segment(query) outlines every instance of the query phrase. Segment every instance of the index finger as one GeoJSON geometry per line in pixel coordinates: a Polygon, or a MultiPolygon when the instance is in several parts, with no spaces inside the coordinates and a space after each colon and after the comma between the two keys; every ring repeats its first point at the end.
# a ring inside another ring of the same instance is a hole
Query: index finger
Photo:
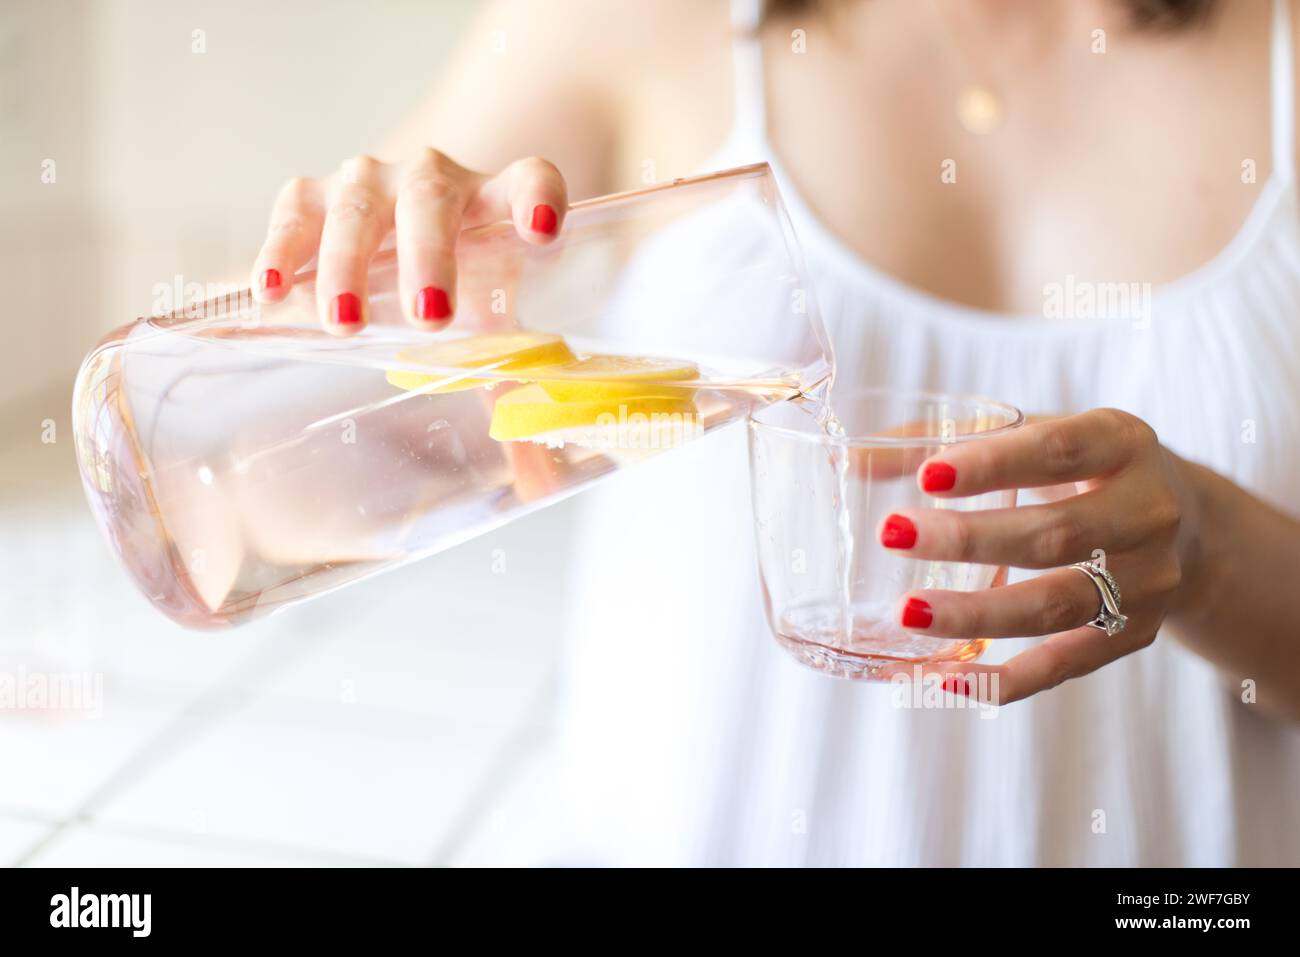
{"type": "Polygon", "coordinates": [[[1098,409],[1076,415],[1029,424],[995,437],[953,445],[925,462],[918,471],[918,485],[929,494],[944,497],[959,497],[1012,488],[1036,488],[1102,477],[1119,471],[1147,444],[1155,444],[1155,434],[1141,419],[1116,409],[1098,409]]]}

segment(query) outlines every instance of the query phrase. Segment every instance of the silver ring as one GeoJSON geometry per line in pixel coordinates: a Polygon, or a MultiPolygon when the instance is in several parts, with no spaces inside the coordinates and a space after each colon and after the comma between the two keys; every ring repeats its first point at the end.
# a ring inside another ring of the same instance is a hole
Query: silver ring
{"type": "Polygon", "coordinates": [[[1128,617],[1120,613],[1120,589],[1114,577],[1098,562],[1084,561],[1067,566],[1087,576],[1094,584],[1098,591],[1101,603],[1097,616],[1085,624],[1104,632],[1110,637],[1122,632],[1126,625],[1128,617]]]}

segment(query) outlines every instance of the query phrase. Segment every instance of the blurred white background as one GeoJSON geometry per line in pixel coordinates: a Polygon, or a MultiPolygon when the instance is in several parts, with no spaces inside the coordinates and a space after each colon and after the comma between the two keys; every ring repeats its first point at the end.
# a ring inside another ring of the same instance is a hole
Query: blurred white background
{"type": "Polygon", "coordinates": [[[12,327],[0,363],[0,399],[9,400],[46,388],[60,375],[68,380],[92,339],[151,308],[150,288],[179,274],[201,283],[244,276],[258,247],[275,192],[290,175],[326,173],[348,156],[375,149],[422,98],[436,78],[436,65],[454,45],[476,7],[470,0],[385,0],[381,2],[213,0],[8,0],[0,9],[0,212],[4,243],[0,274],[12,327]],[[55,182],[42,182],[46,160],[54,161],[55,182]],[[198,30],[206,52],[192,52],[198,30]]]}
{"type": "Polygon", "coordinates": [[[435,80],[435,67],[475,12],[469,0],[356,2],[217,0],[7,0],[0,8],[0,283],[6,326],[0,371],[0,673],[91,672],[104,678],[101,715],[0,707],[0,864],[466,863],[527,859],[532,838],[546,829],[531,801],[518,799],[545,770],[554,659],[562,622],[564,552],[573,506],[561,505],[432,559],[233,633],[187,634],[151,609],[113,562],[80,493],[68,420],[73,375],[82,356],[109,330],[150,311],[156,283],[218,281],[244,274],[258,246],[273,193],[288,176],[324,172],[346,156],[374,149],[435,80]]]}

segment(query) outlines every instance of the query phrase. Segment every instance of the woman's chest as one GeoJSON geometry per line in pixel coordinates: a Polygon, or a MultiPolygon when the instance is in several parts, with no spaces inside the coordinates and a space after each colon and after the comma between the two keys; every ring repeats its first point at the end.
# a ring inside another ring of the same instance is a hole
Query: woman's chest
{"type": "Polygon", "coordinates": [[[1093,55],[1084,46],[1050,58],[1033,70],[1014,71],[989,82],[998,118],[991,131],[979,136],[962,125],[958,104],[963,91],[982,79],[980,67],[921,56],[919,39],[899,46],[865,39],[860,50],[800,56],[772,37],[763,45],[768,145],[819,220],[857,255],[893,277],[945,299],[992,310],[1037,314],[1046,307],[1043,288],[1069,279],[1167,284],[1211,261],[1229,245],[1256,205],[1272,170],[1269,104],[1266,22],[1243,24],[1248,57],[1236,53],[1231,37],[1153,46],[1149,37],[1122,37],[1140,49],[1093,55]]]}

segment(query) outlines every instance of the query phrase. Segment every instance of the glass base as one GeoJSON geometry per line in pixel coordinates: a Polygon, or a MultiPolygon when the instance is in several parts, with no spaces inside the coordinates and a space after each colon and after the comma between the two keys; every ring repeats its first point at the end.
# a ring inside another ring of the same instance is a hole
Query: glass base
{"type": "Polygon", "coordinates": [[[988,639],[948,642],[952,647],[937,653],[918,656],[897,656],[864,650],[853,651],[778,634],[776,638],[779,645],[802,664],[830,676],[853,680],[885,680],[902,664],[932,664],[950,662],[967,662],[978,658],[988,645],[988,639]]]}

